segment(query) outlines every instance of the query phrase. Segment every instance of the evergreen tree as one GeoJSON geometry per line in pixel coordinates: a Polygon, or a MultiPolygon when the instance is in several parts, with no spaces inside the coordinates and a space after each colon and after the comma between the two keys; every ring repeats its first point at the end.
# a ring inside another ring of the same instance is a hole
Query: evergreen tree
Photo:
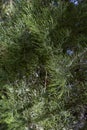
{"type": "Polygon", "coordinates": [[[6,124],[8,128],[3,128],[1,125],[1,129],[15,130],[19,129],[22,130],[26,129],[43,130],[77,130],[86,128],[87,108],[87,71],[87,24],[86,20],[87,14],[87,2],[82,2],[77,5],[69,1],[56,0],[54,1],[39,0],[25,1],[20,0],[15,2],[14,9],[10,16],[6,15],[1,24],[0,22],[0,112],[1,124],[6,124]]]}

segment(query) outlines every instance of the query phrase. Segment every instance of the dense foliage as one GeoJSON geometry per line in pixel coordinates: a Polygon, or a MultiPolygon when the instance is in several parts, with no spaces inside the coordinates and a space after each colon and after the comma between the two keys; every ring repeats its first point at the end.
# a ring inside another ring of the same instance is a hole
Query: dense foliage
{"type": "Polygon", "coordinates": [[[6,6],[10,4],[5,4],[6,10],[3,10],[3,5],[0,6],[1,11],[0,32],[0,130],[23,130],[27,129],[36,130],[78,130],[80,129],[84,130],[87,128],[86,124],[87,112],[87,20],[87,1],[80,1],[76,4],[67,0],[64,1],[60,0],[51,1],[51,0],[31,0],[24,1],[22,0],[18,1],[11,1],[11,6],[10,6],[6,6]],[[8,7],[10,8],[8,12],[8,7]]]}

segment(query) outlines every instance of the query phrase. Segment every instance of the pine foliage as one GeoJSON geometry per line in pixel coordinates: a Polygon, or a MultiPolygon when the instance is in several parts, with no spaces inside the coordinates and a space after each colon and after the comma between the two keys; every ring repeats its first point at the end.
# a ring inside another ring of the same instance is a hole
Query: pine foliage
{"type": "Polygon", "coordinates": [[[2,126],[0,126],[2,130],[23,130],[27,129],[42,130],[77,130],[86,128],[87,108],[87,45],[87,24],[86,20],[87,14],[87,2],[82,2],[75,6],[72,2],[59,0],[54,1],[48,0],[34,0],[30,1],[30,0],[25,1],[19,0],[21,1],[15,1],[14,5],[14,10],[9,15],[4,15],[3,22],[0,23],[0,119],[1,117],[0,123],[2,126]],[[3,128],[3,122],[5,124],[7,128],[3,128]]]}

